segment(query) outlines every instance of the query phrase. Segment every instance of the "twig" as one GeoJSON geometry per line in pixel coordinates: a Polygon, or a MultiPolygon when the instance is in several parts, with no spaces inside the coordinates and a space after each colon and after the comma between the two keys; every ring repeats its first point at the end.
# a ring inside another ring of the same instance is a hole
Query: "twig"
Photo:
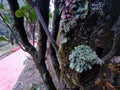
{"type": "Polygon", "coordinates": [[[35,24],[36,26],[35,22],[33,25],[31,24],[30,23],[30,28],[32,26],[32,41],[34,47],[35,39],[35,24]]]}

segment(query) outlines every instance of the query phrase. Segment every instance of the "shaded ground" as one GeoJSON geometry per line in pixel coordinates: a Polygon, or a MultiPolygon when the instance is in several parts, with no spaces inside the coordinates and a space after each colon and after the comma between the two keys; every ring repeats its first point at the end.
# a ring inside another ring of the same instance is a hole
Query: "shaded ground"
{"type": "Polygon", "coordinates": [[[23,63],[25,64],[26,64],[26,65],[19,78],[13,90],[37,90],[34,88],[38,87],[42,88],[39,90],[44,90],[42,86],[43,84],[41,78],[40,80],[40,76],[35,66],[34,62],[30,59],[25,59],[27,60],[23,63]]]}

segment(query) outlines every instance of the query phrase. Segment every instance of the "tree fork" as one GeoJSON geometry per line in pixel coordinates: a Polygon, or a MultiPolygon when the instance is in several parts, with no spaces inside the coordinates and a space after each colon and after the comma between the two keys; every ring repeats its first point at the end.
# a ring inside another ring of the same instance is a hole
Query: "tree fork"
{"type": "MultiPolygon", "coordinates": [[[[52,26],[53,26],[52,30],[52,34],[54,38],[55,42],[56,41],[59,29],[59,26],[61,14],[59,13],[57,13],[54,11],[53,21],[52,26]]],[[[59,66],[60,66],[57,58],[56,55],[55,51],[51,44],[50,45],[49,47],[50,51],[50,57],[53,64],[53,66],[55,69],[56,74],[59,79],[60,77],[60,71],[59,66]]],[[[59,0],[54,0],[54,6],[55,10],[56,10],[60,9],[59,4],[59,0]]]]}
{"type": "Polygon", "coordinates": [[[39,55],[35,47],[31,45],[28,39],[24,28],[23,21],[23,17],[21,18],[17,18],[15,15],[15,11],[19,9],[19,6],[17,0],[12,1],[14,0],[8,0],[8,2],[10,6],[10,8],[14,17],[16,30],[17,30],[20,36],[21,40],[22,43],[26,51],[27,52],[32,56],[38,70],[41,76],[45,86],[46,90],[56,90],[56,89],[52,81],[52,78],[50,76],[44,61],[46,61],[40,58],[39,59],[39,55]]]}
{"type": "Polygon", "coordinates": [[[48,37],[48,38],[50,41],[50,42],[54,48],[56,52],[57,53],[58,53],[58,49],[59,49],[57,44],[56,43],[56,42],[53,37],[51,33],[50,33],[46,24],[44,20],[38,7],[34,2],[31,1],[33,0],[27,0],[35,10],[38,16],[39,20],[43,27],[45,32],[48,37]]]}

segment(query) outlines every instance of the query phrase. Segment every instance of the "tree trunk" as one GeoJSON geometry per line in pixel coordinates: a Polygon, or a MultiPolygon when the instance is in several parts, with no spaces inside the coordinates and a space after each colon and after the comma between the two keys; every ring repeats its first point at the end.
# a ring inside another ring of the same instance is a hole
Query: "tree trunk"
{"type": "MultiPolygon", "coordinates": [[[[15,23],[15,27],[19,34],[21,39],[21,41],[24,47],[26,52],[27,52],[32,56],[38,70],[41,76],[44,83],[45,87],[46,90],[56,90],[56,89],[53,83],[50,75],[47,69],[45,62],[46,45],[46,35],[41,25],[39,26],[41,27],[40,32],[39,45],[38,43],[39,49],[39,51],[37,51],[35,47],[30,44],[27,38],[27,36],[24,28],[23,21],[23,17],[21,18],[17,18],[15,15],[15,11],[20,8],[19,7],[17,0],[11,1],[13,0],[8,0],[12,13],[14,17],[15,23]]],[[[48,25],[48,14],[49,4],[48,0],[46,1],[42,1],[40,0],[40,3],[43,3],[39,6],[41,7],[44,9],[40,11],[44,14],[43,15],[45,20],[48,25]],[[44,8],[42,6],[42,5],[45,6],[47,5],[47,8],[44,8]]]]}
{"type": "MultiPolygon", "coordinates": [[[[52,27],[52,34],[55,40],[57,39],[58,32],[59,30],[60,16],[61,16],[60,13],[56,13],[55,10],[59,10],[60,9],[59,4],[59,0],[54,0],[54,9],[55,7],[54,13],[52,27]]],[[[50,53],[50,57],[54,67],[57,77],[60,78],[60,74],[59,63],[57,59],[57,57],[54,49],[51,44],[49,48],[50,50],[49,49],[50,53]]]]}
{"type": "MultiPolygon", "coordinates": [[[[91,69],[82,68],[82,72],[80,67],[75,68],[71,68],[71,63],[70,58],[71,53],[79,46],[83,45],[84,46],[89,46],[93,52],[95,51],[97,55],[97,58],[102,58],[102,59],[107,61],[111,59],[112,57],[116,55],[120,55],[119,50],[120,52],[120,30],[120,26],[119,28],[120,21],[118,20],[120,12],[120,5],[119,7],[120,1],[118,0],[106,0],[108,1],[100,0],[55,0],[55,8],[59,10],[58,3],[61,5],[61,13],[60,11],[58,15],[58,12],[54,14],[53,35],[55,40],[58,39],[59,43],[59,57],[56,57],[55,52],[52,46],[50,44],[50,48],[48,50],[49,55],[50,55],[53,66],[53,68],[55,72],[55,78],[53,74],[52,79],[49,72],[51,68],[46,69],[48,68],[45,62],[46,56],[47,36],[41,24],[40,25],[39,35],[38,42],[38,50],[39,48],[38,52],[35,47],[30,44],[27,38],[23,23],[23,18],[17,18],[15,15],[15,11],[20,8],[19,7],[17,1],[17,0],[11,1],[13,0],[8,0],[12,12],[14,17],[16,30],[20,33],[21,41],[24,47],[26,52],[30,53],[30,54],[33,58],[37,68],[41,76],[44,83],[45,87],[46,90],[57,90],[55,89],[62,90],[75,90],[80,90],[78,89],[85,90],[117,90],[115,86],[119,86],[119,75],[119,71],[120,65],[108,62],[106,63],[101,67],[99,62],[97,61],[95,65],[93,59],[91,65],[91,69]],[[57,76],[57,80],[56,80],[57,84],[52,81],[56,81],[55,80],[57,76]],[[61,83],[59,81],[59,76],[60,78],[61,83]],[[61,24],[60,21],[60,17],[61,19],[61,24]],[[59,58],[60,62],[58,63],[59,58]],[[59,32],[58,34],[58,30],[59,28],[59,32]],[[58,86],[56,85],[61,84],[58,86]],[[113,27],[113,32],[112,30],[113,27]],[[61,85],[62,82],[62,87],[61,85]]],[[[47,25],[48,25],[49,5],[49,0],[37,0],[37,3],[39,7],[41,13],[47,25]]],[[[77,61],[76,57],[72,58],[77,61]]],[[[78,62],[75,66],[80,63],[82,62],[78,62]]],[[[88,65],[89,62],[84,62],[88,65]]],[[[77,56],[80,56],[80,52],[79,55],[77,56]]]]}
{"type": "MultiPolygon", "coordinates": [[[[120,6],[116,3],[118,1],[108,1],[110,0],[103,2],[102,0],[98,1],[100,0],[85,0],[81,1],[77,0],[65,0],[61,2],[63,4],[61,25],[59,36],[58,38],[60,41],[59,47],[60,47],[59,52],[61,63],[61,76],[62,82],[67,86],[65,87],[71,89],[78,88],[82,88],[85,90],[103,90],[101,89],[100,89],[99,84],[96,88],[95,82],[97,78],[100,78],[98,76],[102,77],[100,73],[100,70],[103,74],[105,68],[105,72],[109,68],[105,67],[101,69],[101,66],[97,64],[93,65],[91,70],[84,71],[81,73],[78,72],[70,68],[70,64],[69,55],[71,54],[75,47],[79,46],[80,45],[87,45],[89,46],[95,51],[99,58],[101,58],[104,56],[110,59],[107,54],[110,53],[109,51],[112,47],[112,51],[111,52],[119,52],[115,49],[117,48],[119,49],[117,45],[119,45],[119,41],[120,41],[118,37],[119,33],[119,29],[118,31],[117,29],[117,34],[115,34],[116,31],[111,31],[112,28],[118,19],[119,13],[119,8],[116,8],[120,6]],[[108,31],[103,34],[102,33],[100,38],[99,34],[99,31],[102,30],[103,30],[103,32],[107,30],[108,31]],[[112,9],[114,5],[114,12],[112,9]],[[113,50],[112,46],[113,47],[115,48],[113,50]],[[116,36],[117,38],[116,40],[115,38],[116,36]],[[114,43],[117,42],[117,44],[114,43]]],[[[109,54],[109,56],[112,55],[112,57],[116,55],[109,54]]],[[[110,89],[105,89],[107,90],[111,89],[109,88],[110,89]]],[[[105,84],[106,82],[106,81],[104,82],[105,84]]]]}

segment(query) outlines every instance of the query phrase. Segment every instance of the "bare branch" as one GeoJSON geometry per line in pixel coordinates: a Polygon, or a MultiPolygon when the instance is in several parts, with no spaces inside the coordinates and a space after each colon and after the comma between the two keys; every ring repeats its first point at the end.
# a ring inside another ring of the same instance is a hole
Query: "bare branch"
{"type": "Polygon", "coordinates": [[[33,0],[27,0],[35,10],[38,16],[39,20],[41,23],[47,36],[49,37],[47,38],[51,41],[50,42],[54,48],[56,52],[57,54],[58,52],[58,46],[55,41],[53,37],[49,31],[47,26],[44,20],[38,7],[34,2],[31,1],[33,0]]]}

